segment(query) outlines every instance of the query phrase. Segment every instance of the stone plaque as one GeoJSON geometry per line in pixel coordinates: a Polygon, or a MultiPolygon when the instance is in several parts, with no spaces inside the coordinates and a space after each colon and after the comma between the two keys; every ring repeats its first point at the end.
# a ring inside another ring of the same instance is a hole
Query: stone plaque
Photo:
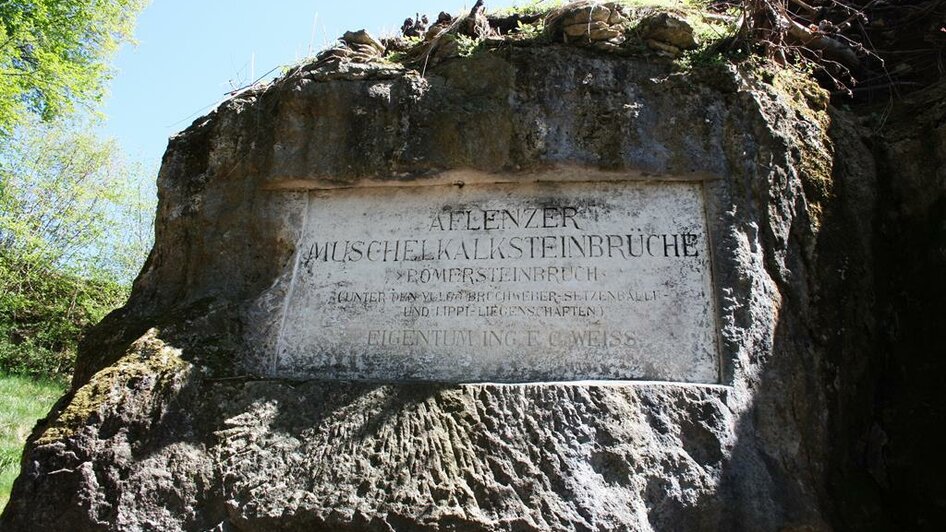
{"type": "Polygon", "coordinates": [[[277,347],[274,374],[281,376],[402,381],[483,381],[648,380],[717,383],[719,376],[715,312],[702,184],[685,182],[582,182],[343,189],[309,192],[303,238],[299,243],[277,347]]]}

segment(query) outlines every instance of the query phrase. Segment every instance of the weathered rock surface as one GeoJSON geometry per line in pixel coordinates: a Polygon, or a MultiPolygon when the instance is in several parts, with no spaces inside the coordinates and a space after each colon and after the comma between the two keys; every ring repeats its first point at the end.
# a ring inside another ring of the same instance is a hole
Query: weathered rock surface
{"type": "MultiPolygon", "coordinates": [[[[848,490],[862,480],[858,461],[878,450],[856,451],[874,417],[861,401],[874,392],[876,323],[871,266],[879,253],[872,243],[877,193],[871,155],[846,117],[828,113],[820,90],[780,77],[766,84],[728,67],[674,74],[666,64],[557,45],[496,49],[430,66],[423,75],[392,64],[338,60],[300,67],[269,87],[240,94],[172,139],[162,165],[156,244],[126,307],[108,316],[83,345],[72,390],[34,430],[2,525],[4,530],[818,530],[894,522],[858,518],[874,499],[848,490]],[[722,386],[665,383],[435,384],[357,383],[259,378],[277,312],[287,290],[286,266],[294,256],[306,188],[315,180],[341,185],[450,182],[460,175],[531,176],[565,167],[651,179],[703,176],[713,240],[723,366],[722,386]]],[[[943,204],[940,198],[911,215],[932,232],[943,204]]],[[[907,476],[911,467],[901,462],[886,471],[907,476]]],[[[905,137],[898,146],[909,152],[915,145],[905,137]]],[[[928,274],[921,254],[912,263],[928,274]]]]}
{"type": "Polygon", "coordinates": [[[594,2],[578,2],[565,5],[549,17],[548,24],[553,34],[562,33],[563,41],[575,44],[593,44],[602,47],[612,49],[625,42],[625,32],[628,28],[628,21],[623,12],[623,8],[619,3],[611,2],[604,3],[594,2]]]}
{"type": "MultiPolygon", "coordinates": [[[[824,240],[832,246],[857,234],[860,249],[872,251],[872,257],[854,253],[835,270],[840,278],[827,285],[825,290],[859,291],[871,304],[870,310],[854,307],[844,298],[823,315],[833,321],[852,324],[836,331],[829,344],[836,382],[832,389],[834,458],[835,470],[830,486],[840,514],[838,528],[906,530],[938,530],[946,520],[946,481],[937,464],[941,446],[929,430],[946,420],[946,405],[940,395],[946,384],[942,323],[946,323],[946,225],[946,83],[941,82],[907,98],[890,111],[867,114],[861,131],[870,150],[863,167],[857,168],[852,160],[839,159],[836,168],[862,174],[839,191],[845,209],[836,209],[836,217],[849,217],[856,200],[874,206],[873,225],[824,240]]],[[[837,132],[839,142],[851,142],[855,132],[848,129],[837,132]]]]}
{"type": "Polygon", "coordinates": [[[651,40],[665,43],[681,49],[692,49],[698,47],[698,42],[691,24],[682,16],[667,12],[661,12],[644,18],[638,26],[637,30],[645,41],[651,40]]]}

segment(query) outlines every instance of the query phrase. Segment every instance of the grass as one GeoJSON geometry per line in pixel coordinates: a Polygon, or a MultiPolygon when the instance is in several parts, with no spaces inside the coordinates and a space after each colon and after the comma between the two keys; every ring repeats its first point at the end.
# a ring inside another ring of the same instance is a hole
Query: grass
{"type": "Polygon", "coordinates": [[[510,16],[516,14],[529,14],[548,11],[565,4],[565,0],[526,0],[524,1],[515,1],[512,6],[491,11],[489,13],[498,16],[510,16]]]}
{"type": "Polygon", "coordinates": [[[46,380],[38,380],[25,377],[0,374],[0,510],[7,504],[13,482],[19,472],[21,453],[27,437],[33,428],[37,420],[45,416],[55,402],[64,393],[65,385],[59,382],[46,380]]]}

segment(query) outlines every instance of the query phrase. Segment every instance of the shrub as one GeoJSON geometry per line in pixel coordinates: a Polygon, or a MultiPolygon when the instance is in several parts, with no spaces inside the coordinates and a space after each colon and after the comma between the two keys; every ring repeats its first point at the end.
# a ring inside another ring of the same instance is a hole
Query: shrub
{"type": "Polygon", "coordinates": [[[126,286],[104,277],[89,279],[44,265],[13,256],[7,251],[0,250],[0,372],[61,379],[72,373],[77,344],[86,330],[101,319],[109,311],[123,303],[129,293],[126,286]]]}

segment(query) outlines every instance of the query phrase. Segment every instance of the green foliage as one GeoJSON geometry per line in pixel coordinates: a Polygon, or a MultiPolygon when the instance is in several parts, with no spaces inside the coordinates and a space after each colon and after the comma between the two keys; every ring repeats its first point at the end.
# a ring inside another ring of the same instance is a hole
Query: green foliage
{"type": "Polygon", "coordinates": [[[542,35],[545,29],[545,25],[543,21],[533,24],[523,24],[521,21],[517,23],[517,27],[515,33],[525,39],[535,39],[542,35]]]}
{"type": "Polygon", "coordinates": [[[693,28],[699,47],[693,50],[687,50],[674,61],[678,68],[685,71],[701,67],[720,67],[727,64],[744,60],[746,56],[742,49],[729,45],[739,30],[739,18],[732,14],[710,18],[702,11],[686,12],[688,21],[693,28]]]}
{"type": "Polygon", "coordinates": [[[58,268],[80,276],[110,279],[127,283],[136,275],[150,248],[152,236],[151,222],[154,211],[154,194],[135,185],[146,182],[142,168],[125,162],[114,142],[101,140],[80,124],[34,122],[16,129],[9,143],[0,143],[0,247],[27,264],[35,264],[45,268],[58,268]]]}
{"type": "Polygon", "coordinates": [[[73,125],[60,123],[35,123],[16,129],[12,142],[0,144],[0,371],[40,376],[66,376],[72,369],[77,344],[85,330],[126,299],[128,286],[144,260],[152,242],[153,195],[141,192],[130,183],[143,182],[138,168],[124,163],[116,147],[73,125]]]}
{"type": "Polygon", "coordinates": [[[134,185],[145,182],[141,168],[125,162],[114,142],[100,140],[92,131],[93,125],[73,118],[79,105],[91,110],[101,100],[110,75],[109,60],[121,42],[129,41],[135,18],[147,0],[0,0],[0,255],[0,371],[61,378],[71,372],[77,344],[85,330],[126,299],[128,285],[140,267],[151,244],[154,195],[134,185]]]}
{"type": "Polygon", "coordinates": [[[461,34],[457,34],[453,37],[456,38],[458,54],[461,57],[467,57],[473,54],[476,50],[481,41],[475,38],[461,34]]]}
{"type": "Polygon", "coordinates": [[[418,35],[416,36],[404,36],[400,37],[402,43],[396,50],[388,52],[384,57],[385,60],[391,63],[402,63],[410,57],[412,49],[413,50],[424,42],[424,35],[418,35]]]}
{"type": "Polygon", "coordinates": [[[426,36],[422,35],[418,35],[414,36],[407,36],[401,37],[406,44],[405,48],[410,48],[418,45],[424,42],[426,36]]]}
{"type": "Polygon", "coordinates": [[[26,439],[36,422],[46,414],[58,398],[64,392],[65,386],[60,381],[36,380],[22,377],[0,374],[0,511],[6,505],[14,479],[18,475],[21,455],[26,439]]]}
{"type": "Polygon", "coordinates": [[[128,295],[128,287],[107,279],[87,279],[52,268],[11,256],[8,252],[0,250],[0,371],[25,375],[63,379],[72,372],[77,344],[85,331],[111,310],[122,304],[128,295]]]}
{"type": "Polygon", "coordinates": [[[546,12],[565,4],[565,0],[530,0],[525,2],[514,2],[512,6],[495,11],[495,16],[509,16],[517,14],[523,15],[528,14],[533,14],[546,12]]]}
{"type": "Polygon", "coordinates": [[[2,0],[0,4],[0,135],[8,135],[32,115],[46,120],[71,114],[77,105],[90,106],[101,101],[110,75],[109,60],[121,43],[130,40],[136,17],[148,0],[2,0]]]}

